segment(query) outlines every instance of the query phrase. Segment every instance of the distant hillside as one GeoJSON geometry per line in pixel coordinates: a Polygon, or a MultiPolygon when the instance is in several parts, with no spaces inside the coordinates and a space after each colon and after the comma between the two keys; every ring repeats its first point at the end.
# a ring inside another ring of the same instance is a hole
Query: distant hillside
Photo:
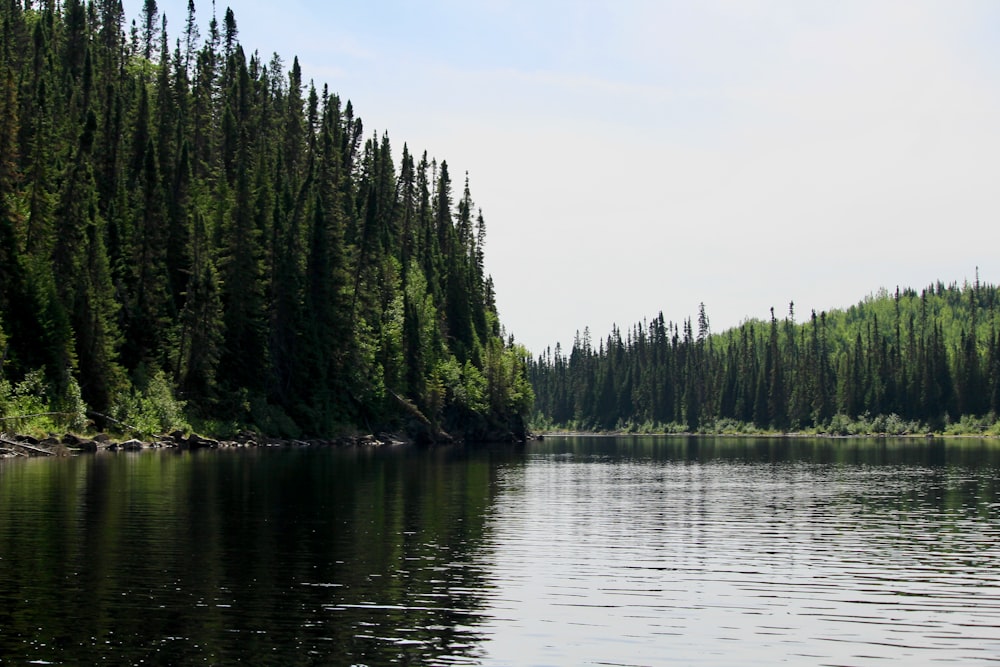
{"type": "Polygon", "coordinates": [[[770,321],[751,320],[720,334],[712,334],[704,306],[694,322],[689,318],[678,325],[664,320],[662,313],[652,320],[593,342],[588,332],[575,340],[571,350],[550,349],[531,363],[530,375],[536,394],[537,425],[605,430],[618,429],[684,431],[810,430],[839,433],[861,431],[900,432],[930,429],[956,431],[960,424],[974,432],[994,427],[1000,407],[1000,340],[998,336],[999,288],[977,282],[973,285],[936,284],[922,290],[881,291],[844,310],[811,314],[799,323],[792,305],[783,316],[773,312],[770,321]]]}

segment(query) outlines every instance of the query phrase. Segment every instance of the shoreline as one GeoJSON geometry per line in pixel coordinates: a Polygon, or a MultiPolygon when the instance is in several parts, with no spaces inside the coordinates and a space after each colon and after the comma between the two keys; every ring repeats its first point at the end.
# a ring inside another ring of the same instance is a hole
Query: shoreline
{"type": "Polygon", "coordinates": [[[293,439],[271,438],[250,432],[239,433],[233,438],[219,439],[192,433],[175,432],[168,435],[158,435],[151,439],[119,438],[103,433],[92,436],[81,436],[69,433],[60,436],[52,435],[41,439],[25,434],[0,433],[0,458],[47,457],[61,457],[104,452],[163,450],[194,451],[204,449],[227,449],[268,448],[373,447],[407,445],[415,444],[413,440],[396,433],[383,433],[354,436],[342,436],[326,439],[293,439]]]}
{"type": "MultiPolygon", "coordinates": [[[[204,449],[305,448],[365,448],[407,446],[426,447],[487,444],[523,445],[524,441],[510,440],[494,440],[470,441],[454,438],[440,430],[435,439],[425,439],[398,432],[379,431],[367,434],[344,434],[323,438],[303,438],[299,439],[271,437],[250,431],[240,431],[234,437],[217,438],[190,432],[175,431],[169,434],[155,435],[147,439],[101,433],[85,436],[66,432],[61,436],[50,433],[46,438],[38,438],[27,434],[0,432],[0,459],[32,457],[62,457],[105,452],[160,450],[195,451],[204,449]]],[[[534,434],[529,434],[527,440],[537,439],[534,434]]]]}
{"type": "Polygon", "coordinates": [[[795,439],[821,439],[844,440],[873,439],[900,439],[917,440],[940,439],[967,439],[1000,440],[1000,436],[991,434],[952,434],[932,432],[926,433],[909,433],[897,434],[887,433],[841,434],[799,432],[772,433],[710,432],[705,433],[691,432],[672,433],[662,432],[639,433],[624,431],[561,431],[541,431],[533,434],[535,439],[543,439],[547,437],[674,437],[687,438],[710,437],[795,439]]]}
{"type": "MultiPolygon", "coordinates": [[[[406,446],[418,445],[417,441],[397,433],[385,433],[358,435],[346,435],[330,438],[289,439],[271,438],[248,432],[238,434],[233,438],[211,438],[194,433],[186,434],[178,432],[146,440],[116,438],[102,432],[91,437],[67,433],[61,436],[52,435],[41,439],[25,434],[0,433],[0,459],[52,457],[64,457],[103,452],[132,452],[154,450],[196,451],[203,449],[303,448],[332,448],[406,446]]],[[[838,440],[990,440],[1000,441],[1000,436],[988,434],[966,434],[920,433],[896,434],[877,433],[840,435],[799,432],[777,433],[630,433],[626,431],[545,431],[530,433],[528,441],[543,441],[549,437],[605,438],[616,437],[645,437],[780,439],[794,440],[815,439],[838,440]]],[[[443,444],[470,444],[453,442],[443,444]]]]}

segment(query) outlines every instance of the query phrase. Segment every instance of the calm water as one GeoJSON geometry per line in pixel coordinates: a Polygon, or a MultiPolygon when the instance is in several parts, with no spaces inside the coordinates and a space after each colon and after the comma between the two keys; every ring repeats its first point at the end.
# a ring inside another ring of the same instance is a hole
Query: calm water
{"type": "Polygon", "coordinates": [[[976,665],[1000,663],[1000,443],[980,442],[649,438],[554,438],[519,449],[270,450],[97,455],[63,460],[23,460],[0,462],[0,664],[191,664],[478,665],[867,665],[883,663],[976,665]]]}

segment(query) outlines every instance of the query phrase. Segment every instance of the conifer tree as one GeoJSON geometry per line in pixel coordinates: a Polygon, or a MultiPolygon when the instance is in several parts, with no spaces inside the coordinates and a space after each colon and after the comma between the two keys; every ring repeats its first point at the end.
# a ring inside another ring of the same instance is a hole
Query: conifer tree
{"type": "Polygon", "coordinates": [[[184,46],[183,67],[188,76],[192,75],[192,70],[198,42],[200,38],[200,33],[196,18],[196,9],[194,0],[188,0],[187,11],[184,34],[184,46]]]}
{"type": "Polygon", "coordinates": [[[246,363],[247,358],[266,364],[265,328],[259,241],[259,233],[254,223],[253,210],[254,196],[251,189],[249,168],[245,160],[238,160],[233,207],[229,211],[224,232],[225,244],[220,264],[222,283],[222,300],[224,305],[225,343],[221,363],[222,376],[230,386],[263,390],[262,376],[256,368],[246,363]]]}
{"type": "Polygon", "coordinates": [[[204,217],[196,213],[190,243],[191,271],[187,283],[183,310],[180,316],[181,329],[179,345],[177,381],[179,386],[195,405],[212,405],[208,401],[216,397],[218,383],[216,374],[222,352],[224,328],[222,300],[218,274],[214,263],[204,217]]]}
{"type": "Polygon", "coordinates": [[[166,256],[166,244],[168,236],[165,202],[155,148],[150,137],[143,153],[144,167],[137,183],[137,198],[133,215],[134,227],[131,264],[132,270],[132,287],[125,305],[128,309],[126,342],[124,350],[127,365],[133,368],[141,362],[152,362],[161,366],[166,359],[160,343],[165,337],[165,331],[170,320],[169,304],[170,298],[166,256]]]}
{"type": "Polygon", "coordinates": [[[109,266],[104,244],[104,225],[98,214],[97,195],[91,161],[94,140],[97,132],[97,118],[91,110],[84,126],[56,216],[57,225],[51,265],[54,273],[62,309],[68,314],[75,340],[75,357],[79,362],[79,372],[84,398],[99,409],[105,409],[110,402],[112,393],[121,383],[117,360],[118,331],[116,323],[117,305],[114,300],[109,266]]]}
{"type": "MultiPolygon", "coordinates": [[[[276,54],[266,66],[256,54],[246,61],[231,8],[220,25],[213,14],[206,41],[200,43],[193,2],[188,2],[183,33],[171,51],[166,17],[153,0],[145,0],[129,36],[119,0],[69,1],[33,7],[16,2],[0,3],[0,155],[0,372],[16,377],[44,366],[49,385],[69,399],[78,384],[90,406],[111,413],[127,408],[114,403],[142,389],[147,379],[167,370],[192,412],[204,417],[245,420],[264,428],[323,434],[349,422],[391,422],[414,409],[426,411],[425,422],[454,424],[515,423],[525,409],[524,352],[501,338],[491,280],[483,274],[485,225],[466,188],[454,212],[446,162],[438,175],[426,151],[418,166],[406,147],[397,173],[388,133],[374,133],[362,151],[363,125],[350,102],[310,85],[307,100],[297,59],[286,76],[276,54]]],[[[617,368],[609,376],[619,411],[632,378],[617,368]]]]}
{"type": "Polygon", "coordinates": [[[159,12],[155,0],[144,0],[141,19],[141,34],[142,56],[147,61],[152,61],[154,53],[157,51],[157,29],[159,12]]]}

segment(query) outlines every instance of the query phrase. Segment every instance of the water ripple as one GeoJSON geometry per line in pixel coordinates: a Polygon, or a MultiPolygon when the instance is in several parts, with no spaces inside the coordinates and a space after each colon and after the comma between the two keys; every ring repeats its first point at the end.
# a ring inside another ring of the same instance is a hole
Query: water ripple
{"type": "Polygon", "coordinates": [[[993,495],[967,492],[989,486],[996,471],[859,465],[836,466],[807,462],[689,461],[545,455],[532,456],[527,466],[510,468],[501,478],[503,490],[490,516],[491,546],[487,575],[495,584],[489,602],[504,613],[483,622],[485,665],[572,664],[868,664],[877,660],[972,665],[990,664],[1000,659],[1000,524],[993,495]]]}

